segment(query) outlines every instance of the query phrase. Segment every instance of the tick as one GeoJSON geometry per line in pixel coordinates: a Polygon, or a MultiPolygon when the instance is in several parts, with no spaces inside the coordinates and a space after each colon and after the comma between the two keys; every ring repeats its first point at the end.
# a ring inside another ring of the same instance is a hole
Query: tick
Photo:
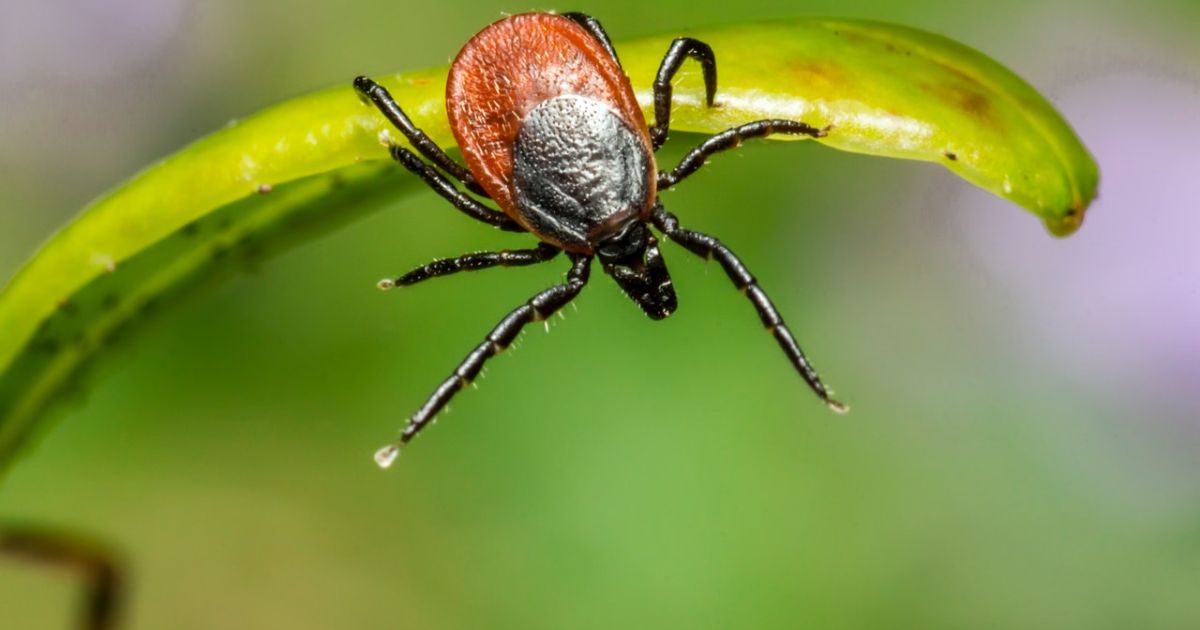
{"type": "Polygon", "coordinates": [[[739,258],[717,238],[681,227],[676,217],[664,209],[657,192],[678,184],[703,166],[709,156],[738,146],[746,139],[784,133],[821,138],[829,131],[791,120],[771,119],[747,123],[714,135],[689,151],[675,169],[658,171],[654,155],[668,137],[673,77],[689,57],[701,65],[709,108],[713,106],[717,87],[716,59],[710,46],[693,38],[675,38],[663,58],[653,85],[654,123],[648,126],[616,53],[599,21],[580,13],[528,13],[505,18],[480,31],[460,50],[449,71],[445,103],[451,128],[467,166],[457,163],[416,126],[382,86],[363,76],[354,80],[356,91],[379,110],[428,162],[404,146],[389,144],[390,155],[466,215],[501,230],[530,233],[540,241],[534,248],[475,253],[434,261],[378,285],[383,289],[414,284],[435,277],[499,266],[522,266],[545,262],[565,253],[571,264],[565,281],[538,293],[504,317],[439,386],[410,419],[397,440],[375,453],[379,466],[390,467],[401,449],[462,389],[477,377],[486,361],[510,345],[525,325],[550,317],[577,296],[588,281],[593,259],[652,320],[664,319],[676,310],[677,298],[653,228],[698,256],[719,262],[737,289],[751,301],[761,320],[808,386],[833,410],[843,413],[847,408],[831,396],[769,298],[739,258]],[[490,199],[500,210],[490,208],[477,198],[490,199]]]}

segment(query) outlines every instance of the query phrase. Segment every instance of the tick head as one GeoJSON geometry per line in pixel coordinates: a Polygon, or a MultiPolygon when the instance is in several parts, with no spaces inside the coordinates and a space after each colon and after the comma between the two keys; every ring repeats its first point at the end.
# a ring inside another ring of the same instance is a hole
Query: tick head
{"type": "Polygon", "coordinates": [[[651,319],[659,320],[669,316],[677,307],[677,299],[670,276],[659,250],[657,241],[642,221],[634,219],[629,221],[612,236],[600,242],[595,250],[605,272],[612,276],[628,297],[635,301],[651,319]]]}

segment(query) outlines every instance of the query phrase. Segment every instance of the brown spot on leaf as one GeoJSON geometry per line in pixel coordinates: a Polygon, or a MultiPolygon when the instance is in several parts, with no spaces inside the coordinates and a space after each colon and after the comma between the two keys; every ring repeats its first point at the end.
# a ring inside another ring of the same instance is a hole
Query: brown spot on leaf
{"type": "Polygon", "coordinates": [[[964,110],[981,118],[990,117],[991,111],[991,102],[987,97],[977,92],[971,91],[962,91],[956,93],[957,101],[960,107],[964,110]]]}
{"type": "Polygon", "coordinates": [[[857,46],[877,46],[881,43],[879,39],[870,35],[857,32],[852,29],[847,31],[835,31],[834,34],[857,46]]]}
{"type": "Polygon", "coordinates": [[[998,122],[990,89],[976,78],[959,67],[931,58],[946,75],[944,79],[936,83],[926,84],[921,86],[924,91],[985,124],[996,126],[998,122]]]}
{"type": "Polygon", "coordinates": [[[959,83],[954,85],[940,84],[923,84],[922,89],[932,96],[942,101],[951,107],[959,110],[982,123],[992,126],[996,126],[997,122],[991,99],[981,90],[967,84],[959,83]]]}
{"type": "Polygon", "coordinates": [[[803,86],[817,88],[827,88],[847,83],[846,72],[842,66],[827,61],[809,60],[800,60],[789,65],[789,69],[792,73],[794,80],[803,86]]]}

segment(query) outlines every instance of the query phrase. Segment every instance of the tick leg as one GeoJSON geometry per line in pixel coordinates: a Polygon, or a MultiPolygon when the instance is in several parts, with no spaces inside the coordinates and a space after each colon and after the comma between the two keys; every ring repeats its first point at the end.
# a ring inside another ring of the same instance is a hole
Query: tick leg
{"type": "Polygon", "coordinates": [[[383,289],[389,289],[395,286],[408,286],[434,277],[447,275],[463,271],[473,271],[498,266],[510,267],[531,265],[551,260],[562,251],[558,248],[546,243],[540,243],[535,249],[505,250],[494,252],[478,252],[454,258],[438,259],[411,271],[395,279],[383,279],[378,285],[383,289]]]}
{"type": "Polygon", "coordinates": [[[405,137],[420,153],[444,171],[463,183],[473,193],[486,197],[488,196],[467,168],[455,161],[447,154],[420,129],[414,125],[386,89],[368,77],[360,76],[354,80],[354,86],[361,96],[371,101],[375,106],[405,137]]]}
{"type": "Polygon", "coordinates": [[[737,289],[751,301],[764,325],[772,334],[788,358],[813,391],[834,411],[843,413],[849,409],[842,403],[831,398],[816,371],[810,364],[777,309],[765,293],[758,285],[755,278],[735,254],[716,238],[705,234],[681,228],[676,217],[658,205],[653,216],[653,223],[670,238],[692,252],[708,260],[717,259],[737,289]]]}
{"type": "Polygon", "coordinates": [[[814,138],[826,137],[830,127],[818,129],[802,122],[780,119],[766,119],[752,122],[729,129],[712,136],[686,154],[677,166],[669,172],[660,170],[658,177],[658,186],[660,190],[674,186],[704,165],[709,157],[717,153],[740,146],[746,139],[759,138],[775,134],[796,135],[804,135],[814,138]]]}
{"type": "Polygon", "coordinates": [[[597,19],[587,14],[580,12],[567,12],[560,15],[580,25],[592,35],[605,49],[617,64],[620,68],[621,64],[619,58],[605,30],[597,19]]]}
{"type": "Polygon", "coordinates": [[[391,145],[390,152],[393,158],[422,179],[431,188],[453,204],[457,208],[470,217],[506,231],[523,232],[523,228],[504,214],[488,207],[461,191],[435,168],[422,160],[411,151],[398,145],[391,145]]]}
{"type": "Polygon", "coordinates": [[[409,441],[462,389],[478,375],[486,361],[510,345],[526,324],[546,319],[575,298],[586,284],[589,276],[591,257],[569,253],[573,263],[565,283],[551,287],[537,294],[503,318],[480,344],[469,353],[454,372],[438,386],[428,400],[410,419],[397,441],[382,448],[375,455],[376,462],[385,469],[393,462],[401,446],[409,441]]]}
{"type": "Polygon", "coordinates": [[[121,571],[113,553],[99,544],[81,539],[69,534],[42,529],[37,527],[8,525],[0,527],[0,553],[6,553],[41,564],[64,567],[83,576],[87,582],[86,598],[79,625],[83,630],[108,630],[115,628],[122,589],[121,571]]]}
{"type": "Polygon", "coordinates": [[[656,152],[667,139],[669,128],[671,103],[673,92],[672,80],[684,61],[690,57],[701,64],[706,90],[706,102],[709,107],[713,106],[716,89],[717,75],[715,56],[710,46],[701,41],[690,38],[677,38],[671,44],[660,65],[653,87],[655,120],[653,125],[649,128],[653,148],[656,152]]]}

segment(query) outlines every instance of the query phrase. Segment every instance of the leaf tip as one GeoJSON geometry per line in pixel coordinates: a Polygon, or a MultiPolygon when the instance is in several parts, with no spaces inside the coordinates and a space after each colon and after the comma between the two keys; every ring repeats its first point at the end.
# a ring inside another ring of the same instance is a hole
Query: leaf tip
{"type": "Polygon", "coordinates": [[[1082,207],[1076,208],[1072,206],[1064,215],[1057,217],[1045,218],[1044,223],[1048,231],[1054,236],[1061,238],[1069,236],[1076,232],[1082,224],[1085,212],[1082,207]]]}

